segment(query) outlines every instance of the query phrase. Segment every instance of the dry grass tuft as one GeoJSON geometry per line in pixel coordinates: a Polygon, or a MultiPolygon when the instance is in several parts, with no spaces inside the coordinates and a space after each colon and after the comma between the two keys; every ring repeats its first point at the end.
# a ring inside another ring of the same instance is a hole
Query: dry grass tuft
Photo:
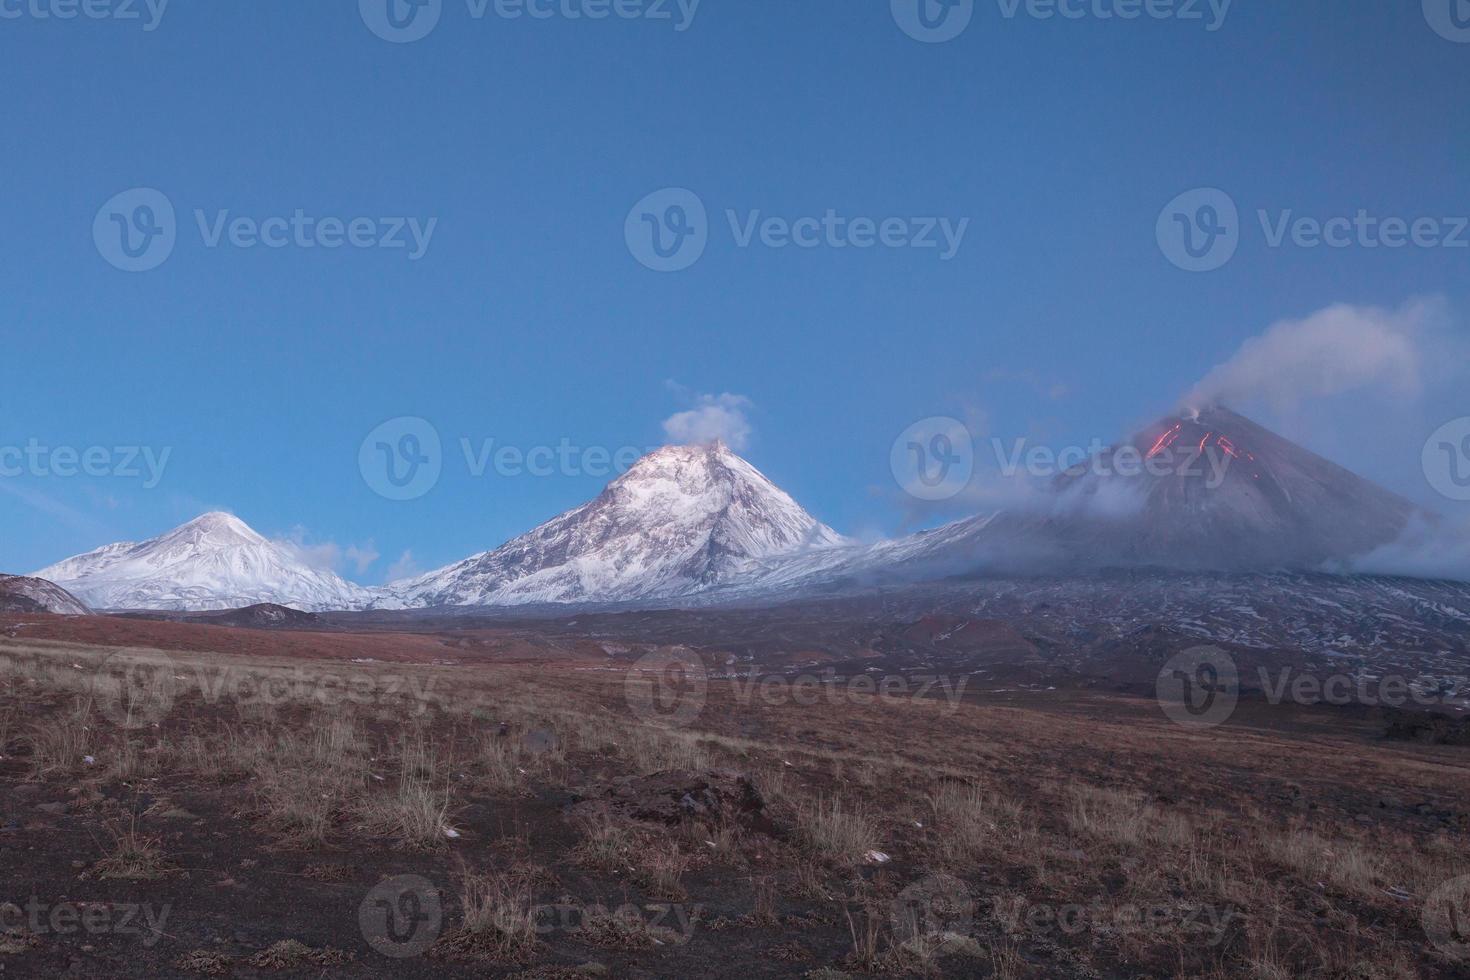
{"type": "Polygon", "coordinates": [[[160,878],[165,871],[159,839],[140,834],[135,822],[126,829],[113,831],[114,841],[111,851],[96,863],[92,870],[95,876],[102,879],[149,880],[160,878]]]}
{"type": "Polygon", "coordinates": [[[463,920],[460,928],[445,935],[432,948],[430,955],[435,958],[452,960],[479,959],[523,963],[534,959],[540,947],[531,893],[526,883],[511,876],[497,873],[479,874],[466,871],[461,876],[460,898],[463,920]]]}
{"type": "Polygon", "coordinates": [[[92,701],[78,698],[72,709],[34,723],[28,740],[32,755],[31,761],[35,778],[45,778],[54,774],[66,774],[81,771],[86,765],[83,759],[94,754],[97,741],[95,732],[96,718],[92,701]]]}
{"type": "Polygon", "coordinates": [[[803,841],[822,859],[837,865],[851,865],[863,860],[865,855],[879,846],[880,835],[874,822],[861,810],[834,797],[827,800],[819,800],[801,807],[798,812],[798,831],[803,841]]]}
{"type": "Polygon", "coordinates": [[[278,942],[251,957],[249,964],[259,969],[284,970],[297,970],[312,967],[321,968],[344,965],[352,961],[352,955],[332,948],[314,949],[292,938],[278,942]]]}

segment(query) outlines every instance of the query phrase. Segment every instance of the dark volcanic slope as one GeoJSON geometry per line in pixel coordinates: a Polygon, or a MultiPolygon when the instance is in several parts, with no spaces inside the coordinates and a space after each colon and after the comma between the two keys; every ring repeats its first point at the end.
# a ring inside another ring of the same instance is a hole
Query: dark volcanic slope
{"type": "Polygon", "coordinates": [[[1411,503],[1227,409],[1218,407],[1163,420],[1087,464],[1056,478],[1049,497],[1031,512],[999,514],[979,532],[959,540],[944,558],[953,570],[1004,570],[1009,566],[1057,574],[1081,569],[1147,567],[1210,571],[1320,570],[1329,563],[1350,561],[1399,538],[1417,509],[1411,503]],[[967,554],[975,557],[970,569],[962,568],[967,554]]]}
{"type": "Polygon", "coordinates": [[[90,611],[83,603],[66,590],[44,579],[20,576],[0,575],[0,612],[28,613],[45,612],[66,615],[86,615],[90,611]]]}

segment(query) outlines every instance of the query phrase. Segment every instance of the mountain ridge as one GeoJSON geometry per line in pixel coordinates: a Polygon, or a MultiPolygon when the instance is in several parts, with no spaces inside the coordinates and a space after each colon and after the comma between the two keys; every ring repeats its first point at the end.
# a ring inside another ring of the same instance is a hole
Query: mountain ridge
{"type": "Polygon", "coordinates": [[[640,459],[593,498],[496,547],[416,577],[369,589],[307,565],[283,544],[269,541],[233,515],[211,512],[146,542],[111,544],[35,572],[96,608],[207,611],[270,603],[316,612],[333,610],[718,601],[985,574],[1069,574],[1108,568],[1169,568],[1192,571],[1316,570],[1351,560],[1396,541],[1419,511],[1413,504],[1225,408],[1216,406],[1169,415],[1040,487],[1025,505],[976,515],[899,538],[864,545],[844,537],[808,513],[794,499],[722,442],[659,448],[640,459]],[[1169,463],[1160,470],[1124,471],[1124,458],[1169,463]]]}

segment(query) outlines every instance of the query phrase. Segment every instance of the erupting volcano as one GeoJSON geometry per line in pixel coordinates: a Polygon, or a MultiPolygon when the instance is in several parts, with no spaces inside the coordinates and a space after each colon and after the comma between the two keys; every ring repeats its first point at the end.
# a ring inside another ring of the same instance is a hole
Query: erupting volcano
{"type": "Polygon", "coordinates": [[[1411,503],[1223,407],[1215,406],[1160,421],[1102,456],[1096,465],[1082,466],[1058,479],[1056,493],[1083,505],[1068,508],[1068,517],[1048,519],[1049,527],[1082,551],[1069,548],[1074,558],[1092,563],[1230,570],[1321,567],[1324,563],[1350,560],[1398,538],[1416,509],[1411,503]],[[1085,503],[1106,492],[1115,504],[1122,486],[1137,506],[1118,518],[1098,514],[1085,503]]]}

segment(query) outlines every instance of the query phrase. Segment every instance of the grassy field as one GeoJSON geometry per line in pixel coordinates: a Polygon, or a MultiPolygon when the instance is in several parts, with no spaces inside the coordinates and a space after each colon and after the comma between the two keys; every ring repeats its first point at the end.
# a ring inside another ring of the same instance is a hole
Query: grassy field
{"type": "Polygon", "coordinates": [[[1394,978],[1467,976],[1465,898],[1455,880],[1470,873],[1470,752],[1384,741],[1370,719],[1259,707],[1207,732],[1172,725],[1153,702],[1082,691],[992,695],[933,685],[764,684],[573,664],[442,666],[116,649],[11,637],[0,651],[0,976],[840,977],[844,976],[1394,978]]]}

